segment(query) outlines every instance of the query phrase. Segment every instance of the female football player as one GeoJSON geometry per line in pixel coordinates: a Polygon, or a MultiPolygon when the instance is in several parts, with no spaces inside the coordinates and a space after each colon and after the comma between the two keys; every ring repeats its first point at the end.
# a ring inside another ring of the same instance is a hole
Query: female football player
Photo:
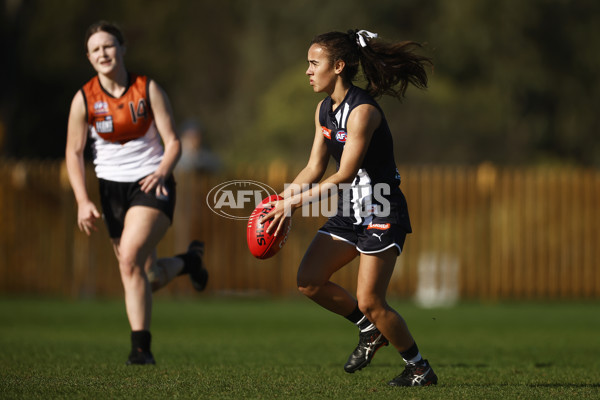
{"type": "Polygon", "coordinates": [[[181,144],[175,132],[169,101],[161,87],[148,77],[128,72],[124,62],[125,48],[123,35],[116,25],[102,21],[89,26],[85,40],[87,57],[97,74],[76,93],[72,102],[69,116],[66,149],[66,164],[71,185],[78,205],[77,222],[80,230],[88,235],[96,229],[95,222],[101,215],[89,196],[85,180],[84,151],[88,135],[92,142],[95,171],[99,182],[102,211],[118,262],[125,295],[126,310],[130,325],[132,347],[127,364],[155,364],[150,348],[151,337],[150,330],[152,303],[152,291],[161,288],[178,275],[188,273],[196,290],[204,290],[208,275],[202,264],[203,243],[195,241],[190,244],[187,253],[175,257],[157,259],[156,246],[165,234],[172,221],[175,203],[175,183],[172,172],[181,154],[181,144]]]}
{"type": "Polygon", "coordinates": [[[325,198],[338,189],[338,211],[319,230],[306,252],[298,270],[297,283],[300,291],[321,306],[348,319],[359,327],[359,343],[343,368],[350,374],[368,365],[378,349],[391,343],[399,352],[406,364],[403,372],[388,383],[393,386],[423,386],[437,383],[437,377],[428,363],[422,356],[404,320],[386,301],[386,293],[397,257],[401,253],[406,236],[411,230],[406,201],[399,187],[400,179],[394,160],[392,137],[382,109],[374,99],[385,94],[402,99],[409,84],[422,88],[427,88],[426,68],[431,60],[414,52],[420,45],[414,42],[387,43],[376,39],[378,35],[362,30],[325,33],[314,38],[308,51],[308,68],[306,72],[314,92],[328,94],[318,105],[315,114],[315,135],[308,163],[281,195],[285,199],[273,204],[273,210],[260,221],[273,220],[268,229],[269,233],[282,234],[295,210],[312,201],[325,198]],[[359,266],[356,299],[342,287],[330,281],[332,274],[359,256],[359,266]],[[337,163],[337,171],[319,183],[325,172],[330,155],[337,163]],[[360,66],[366,80],[366,90],[352,85],[360,66]]]}

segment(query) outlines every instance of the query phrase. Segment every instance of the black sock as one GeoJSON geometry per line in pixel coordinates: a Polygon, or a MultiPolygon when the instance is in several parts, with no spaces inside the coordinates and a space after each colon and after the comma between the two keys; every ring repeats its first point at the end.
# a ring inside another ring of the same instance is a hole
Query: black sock
{"type": "Polygon", "coordinates": [[[352,313],[344,317],[347,319],[351,322],[355,324],[357,324],[364,316],[364,314],[362,313],[357,305],[355,309],[352,313]]]}
{"type": "Polygon", "coordinates": [[[357,325],[361,332],[369,331],[375,329],[375,326],[366,318],[357,305],[354,311],[349,315],[345,317],[347,319],[356,325],[357,325]]]}
{"type": "Polygon", "coordinates": [[[131,331],[131,338],[132,350],[140,351],[150,351],[151,339],[151,335],[150,331],[146,330],[139,331],[131,331]]]}
{"type": "Polygon", "coordinates": [[[408,349],[406,351],[400,352],[400,354],[405,361],[405,362],[410,363],[416,363],[422,360],[422,359],[417,345],[415,341],[412,346],[408,349]]]}
{"type": "Polygon", "coordinates": [[[181,254],[174,256],[178,258],[179,258],[183,261],[184,265],[182,269],[178,275],[182,275],[187,274],[189,273],[192,267],[192,265],[194,265],[199,262],[197,254],[192,253],[183,253],[185,254],[181,254]]]}

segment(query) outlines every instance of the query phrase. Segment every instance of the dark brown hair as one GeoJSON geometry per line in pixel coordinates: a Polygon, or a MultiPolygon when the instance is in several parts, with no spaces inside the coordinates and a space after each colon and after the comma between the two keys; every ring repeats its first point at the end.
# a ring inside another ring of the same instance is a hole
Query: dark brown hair
{"type": "Polygon", "coordinates": [[[425,56],[415,53],[415,49],[423,47],[418,42],[406,41],[395,43],[388,43],[375,39],[366,40],[366,46],[362,47],[358,42],[358,30],[350,30],[346,33],[340,32],[330,32],[316,36],[310,43],[321,45],[328,53],[331,64],[341,59],[346,63],[341,76],[345,81],[350,83],[355,79],[360,67],[367,82],[366,89],[373,97],[379,97],[383,95],[389,95],[400,99],[404,97],[409,84],[421,89],[426,89],[428,81],[427,74],[425,67],[433,65],[432,60],[425,56]]]}
{"type": "Polygon", "coordinates": [[[94,34],[101,31],[108,33],[112,35],[117,39],[118,43],[122,46],[126,43],[123,35],[120,29],[116,24],[105,21],[99,21],[91,25],[90,25],[86,31],[84,46],[85,45],[86,54],[88,50],[87,46],[89,38],[94,34]]]}

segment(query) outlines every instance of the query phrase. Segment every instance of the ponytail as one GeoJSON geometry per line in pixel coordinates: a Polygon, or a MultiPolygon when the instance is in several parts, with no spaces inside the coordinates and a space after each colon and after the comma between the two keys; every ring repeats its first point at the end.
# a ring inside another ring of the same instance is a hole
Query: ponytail
{"type": "Polygon", "coordinates": [[[433,64],[430,58],[418,54],[414,51],[422,47],[419,43],[411,41],[405,41],[397,43],[388,43],[377,39],[377,34],[362,30],[351,30],[346,33],[338,32],[331,32],[317,36],[310,44],[318,44],[327,50],[332,63],[342,59],[346,65],[342,73],[342,78],[350,83],[356,78],[360,64],[364,77],[367,82],[366,91],[375,98],[388,94],[401,100],[404,97],[409,84],[421,89],[427,88],[428,79],[425,67],[433,64]]]}

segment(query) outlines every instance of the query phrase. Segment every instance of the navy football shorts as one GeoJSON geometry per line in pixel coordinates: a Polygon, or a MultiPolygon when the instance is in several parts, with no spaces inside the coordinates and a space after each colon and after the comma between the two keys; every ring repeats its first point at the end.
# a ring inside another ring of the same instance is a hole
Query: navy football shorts
{"type": "Polygon", "coordinates": [[[387,222],[386,220],[375,217],[368,225],[353,225],[353,218],[340,216],[336,215],[328,220],[317,232],[329,235],[334,238],[344,241],[354,246],[360,253],[369,254],[379,253],[391,248],[396,248],[399,255],[402,251],[407,233],[401,224],[387,222]]]}
{"type": "Polygon", "coordinates": [[[153,190],[147,194],[142,191],[139,182],[141,179],[135,182],[117,182],[101,179],[99,179],[100,197],[103,212],[103,216],[111,238],[120,238],[124,227],[125,216],[130,207],[137,206],[144,206],[154,208],[163,212],[169,219],[172,223],[175,205],[176,195],[176,183],[172,175],[164,182],[169,194],[166,198],[158,198],[153,190]]]}

